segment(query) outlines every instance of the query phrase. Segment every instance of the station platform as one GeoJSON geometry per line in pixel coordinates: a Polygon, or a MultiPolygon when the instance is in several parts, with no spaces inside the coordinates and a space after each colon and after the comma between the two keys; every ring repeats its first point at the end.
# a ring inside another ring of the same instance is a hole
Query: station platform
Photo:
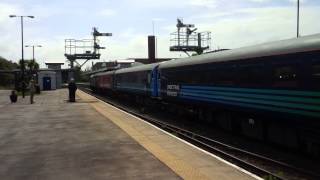
{"type": "Polygon", "coordinates": [[[67,103],[67,89],[61,89],[53,91],[45,91],[40,95],[35,96],[35,104],[29,104],[29,96],[24,99],[19,97],[18,102],[14,104],[9,103],[9,91],[0,91],[0,175],[1,179],[143,179],[217,179],[221,180],[242,179],[260,179],[254,175],[241,169],[174,137],[151,125],[135,117],[105,103],[81,91],[77,91],[77,103],[67,103]]]}

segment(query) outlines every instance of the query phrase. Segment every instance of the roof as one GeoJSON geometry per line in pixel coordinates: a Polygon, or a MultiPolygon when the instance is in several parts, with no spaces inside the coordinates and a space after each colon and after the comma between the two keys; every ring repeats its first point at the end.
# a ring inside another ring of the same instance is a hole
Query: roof
{"type": "Polygon", "coordinates": [[[175,58],[155,58],[154,61],[152,61],[148,58],[129,58],[135,60],[137,62],[139,62],[145,64],[149,64],[157,62],[161,62],[171,60],[175,58]]]}
{"type": "Polygon", "coordinates": [[[272,42],[246,47],[231,50],[227,50],[218,52],[205,54],[186,58],[173,60],[162,63],[158,68],[168,68],[180,66],[185,66],[197,64],[201,64],[217,62],[221,62],[239,60],[252,58],[259,57],[263,57],[277,55],[293,53],[299,52],[316,51],[316,50],[320,51],[320,34],[316,34],[314,35],[306,36],[298,38],[291,39],[272,42]]]}
{"type": "Polygon", "coordinates": [[[161,63],[152,63],[154,64],[150,64],[137,66],[126,68],[120,69],[116,71],[116,74],[120,74],[124,73],[133,72],[146,71],[150,70],[150,71],[159,64],[161,63]]]}
{"type": "Polygon", "coordinates": [[[49,65],[63,65],[65,63],[57,63],[47,62],[44,64],[49,65]]]}
{"type": "Polygon", "coordinates": [[[114,70],[111,71],[101,72],[94,74],[91,75],[91,77],[99,76],[103,75],[107,75],[112,74],[116,71],[114,70]]]}
{"type": "Polygon", "coordinates": [[[123,60],[116,60],[117,63],[133,63],[136,61],[132,59],[125,59],[123,60]]]}

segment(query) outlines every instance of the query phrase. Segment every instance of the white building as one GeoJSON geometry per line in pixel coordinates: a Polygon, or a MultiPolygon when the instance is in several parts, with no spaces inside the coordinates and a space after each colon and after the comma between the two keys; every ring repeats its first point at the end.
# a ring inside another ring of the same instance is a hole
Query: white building
{"type": "Polygon", "coordinates": [[[39,71],[38,74],[38,82],[41,91],[44,90],[53,90],[57,89],[57,78],[56,73],[55,71],[51,71],[47,70],[49,71],[39,71]]]}

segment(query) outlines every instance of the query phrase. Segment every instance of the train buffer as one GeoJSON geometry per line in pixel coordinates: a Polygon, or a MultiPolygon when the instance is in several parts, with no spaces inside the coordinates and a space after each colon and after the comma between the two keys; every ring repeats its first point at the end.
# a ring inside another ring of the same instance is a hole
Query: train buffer
{"type": "Polygon", "coordinates": [[[135,117],[109,105],[79,90],[76,103],[67,103],[67,89],[62,89],[54,91],[45,91],[40,95],[35,97],[35,104],[28,104],[28,98],[19,98],[18,103],[12,104],[4,102],[8,95],[0,90],[0,139],[0,157],[1,161],[0,176],[5,179],[182,179],[257,179],[256,176],[192,146],[135,117]]]}

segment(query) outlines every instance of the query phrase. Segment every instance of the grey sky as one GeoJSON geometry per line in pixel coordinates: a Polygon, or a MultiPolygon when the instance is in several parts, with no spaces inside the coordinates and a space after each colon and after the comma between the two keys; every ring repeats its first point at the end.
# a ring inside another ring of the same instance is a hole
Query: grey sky
{"type": "MultiPolygon", "coordinates": [[[[93,26],[97,26],[101,32],[113,32],[113,37],[102,38],[101,44],[108,48],[102,51],[102,60],[124,59],[131,57],[147,57],[147,35],[152,34],[152,20],[155,25],[155,33],[158,39],[158,57],[184,57],[184,53],[175,53],[169,52],[169,43],[170,33],[176,31],[176,17],[182,17],[186,23],[194,23],[200,31],[211,31],[213,39],[213,49],[220,48],[235,48],[270,41],[296,37],[296,0],[231,0],[227,1],[217,0],[163,0],[159,1],[153,0],[119,0],[115,1],[105,0],[80,1],[72,0],[67,1],[61,0],[43,1],[39,0],[0,0],[0,56],[15,61],[21,57],[20,23],[18,19],[7,17],[11,14],[24,15],[34,15],[36,19],[25,19],[25,44],[40,44],[45,47],[36,50],[36,57],[43,67],[43,61],[52,62],[65,62],[64,53],[64,38],[74,38],[78,39],[89,38],[93,26]]],[[[320,33],[320,25],[317,21],[320,17],[320,2],[316,0],[302,0],[301,11],[301,35],[320,33]]],[[[25,58],[32,58],[31,49],[25,49],[25,58]]]]}

